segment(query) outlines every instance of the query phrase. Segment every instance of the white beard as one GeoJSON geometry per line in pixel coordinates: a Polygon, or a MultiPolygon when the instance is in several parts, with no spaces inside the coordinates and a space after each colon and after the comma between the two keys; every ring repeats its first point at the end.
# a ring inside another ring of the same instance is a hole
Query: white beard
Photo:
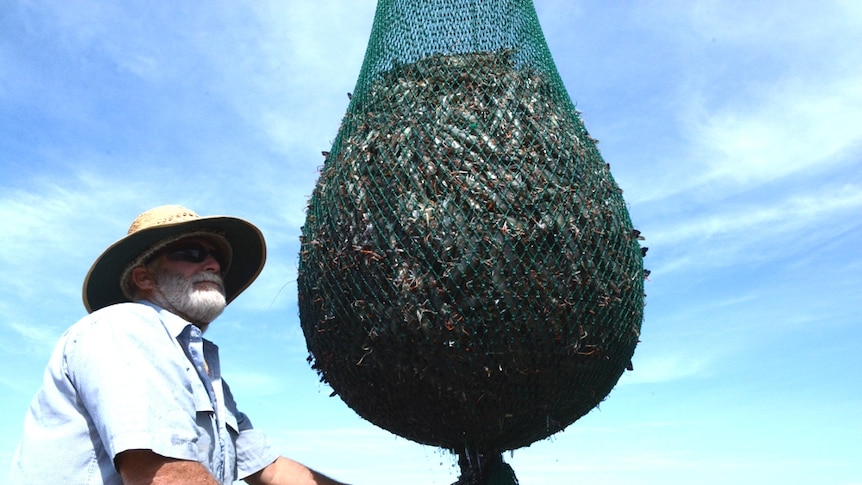
{"type": "Polygon", "coordinates": [[[220,276],[212,273],[204,272],[195,275],[187,279],[181,274],[166,272],[160,272],[154,276],[156,291],[153,296],[155,303],[169,310],[174,311],[187,318],[193,323],[208,324],[220,315],[226,306],[223,281],[220,276]],[[195,289],[194,284],[208,280],[217,284],[217,289],[208,285],[202,289],[195,289]]]}

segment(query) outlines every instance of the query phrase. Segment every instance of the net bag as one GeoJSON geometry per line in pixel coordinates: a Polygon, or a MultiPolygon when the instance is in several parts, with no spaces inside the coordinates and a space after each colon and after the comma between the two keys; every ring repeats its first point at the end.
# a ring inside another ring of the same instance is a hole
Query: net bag
{"type": "Polygon", "coordinates": [[[545,41],[531,0],[379,0],[362,68],[347,110],[310,199],[302,232],[298,277],[300,319],[313,367],[352,410],[376,425],[410,440],[451,450],[459,455],[462,483],[516,483],[515,476],[499,456],[502,451],[523,447],[561,431],[604,400],[630,362],[639,336],[643,312],[643,254],[620,191],[564,88],[545,41]]]}

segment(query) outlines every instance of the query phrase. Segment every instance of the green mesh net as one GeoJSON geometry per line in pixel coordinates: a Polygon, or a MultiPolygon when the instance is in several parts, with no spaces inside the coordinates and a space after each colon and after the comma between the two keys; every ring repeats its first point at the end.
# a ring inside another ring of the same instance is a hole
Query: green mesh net
{"type": "Polygon", "coordinates": [[[365,419],[402,437],[459,452],[463,483],[516,483],[515,477],[491,482],[490,475],[508,476],[507,465],[493,458],[501,452],[526,446],[562,430],[601,403],[632,360],[643,315],[643,253],[620,190],[574,108],[549,53],[531,0],[380,0],[364,62],[346,114],[311,197],[302,233],[298,280],[300,318],[313,366],[344,402],[365,419]]]}

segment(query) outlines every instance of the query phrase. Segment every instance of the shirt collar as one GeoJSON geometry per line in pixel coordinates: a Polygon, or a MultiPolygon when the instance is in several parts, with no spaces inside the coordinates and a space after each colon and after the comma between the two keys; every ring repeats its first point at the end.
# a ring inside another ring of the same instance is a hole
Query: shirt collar
{"type": "Polygon", "coordinates": [[[158,313],[160,319],[167,330],[174,338],[178,338],[185,328],[192,324],[181,317],[158,305],[149,301],[143,300],[138,302],[152,308],[158,313]]]}

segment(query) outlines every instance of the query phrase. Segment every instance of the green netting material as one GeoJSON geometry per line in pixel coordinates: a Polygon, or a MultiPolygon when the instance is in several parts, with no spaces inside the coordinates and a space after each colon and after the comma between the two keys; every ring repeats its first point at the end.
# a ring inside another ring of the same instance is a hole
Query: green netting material
{"type": "MultiPolygon", "coordinates": [[[[643,254],[619,189],[566,92],[547,47],[531,0],[380,0],[364,62],[348,109],[310,200],[302,236],[298,279],[300,319],[314,367],[350,408],[369,421],[406,438],[459,452],[487,456],[528,445],[563,429],[598,405],[614,386],[634,354],[643,314],[643,254]]],[[[480,468],[465,467],[462,459],[462,483],[490,483],[480,468]]]]}

